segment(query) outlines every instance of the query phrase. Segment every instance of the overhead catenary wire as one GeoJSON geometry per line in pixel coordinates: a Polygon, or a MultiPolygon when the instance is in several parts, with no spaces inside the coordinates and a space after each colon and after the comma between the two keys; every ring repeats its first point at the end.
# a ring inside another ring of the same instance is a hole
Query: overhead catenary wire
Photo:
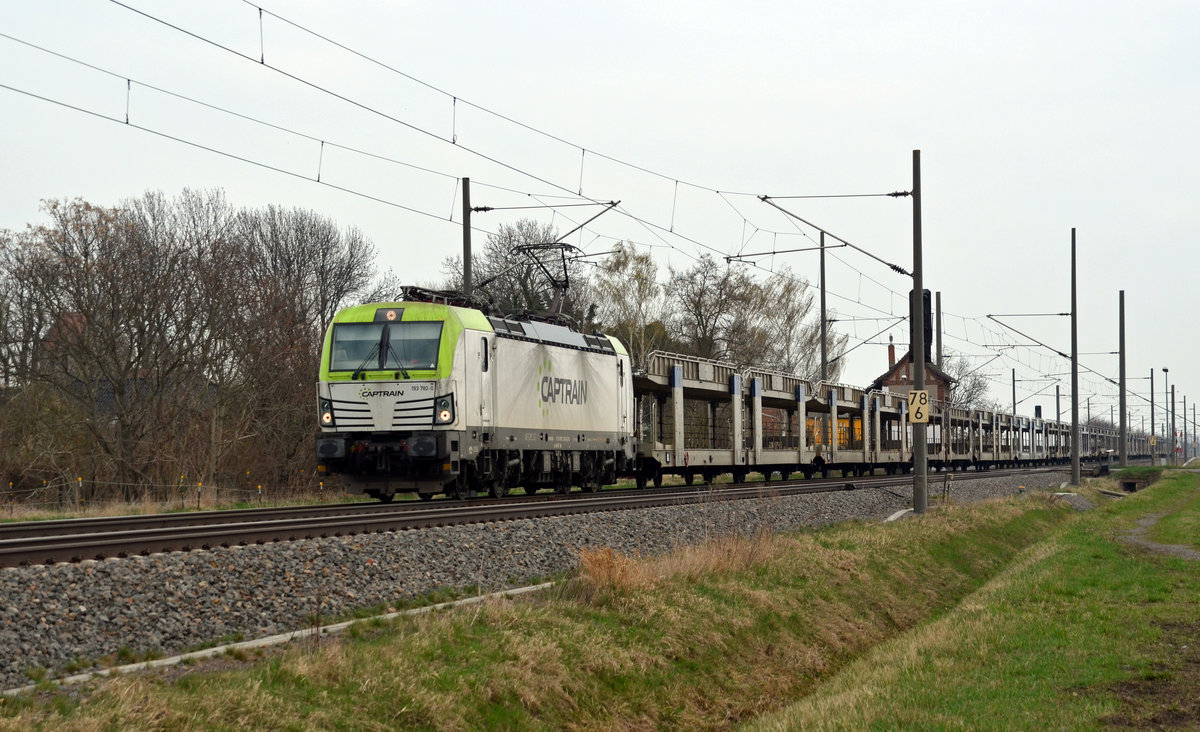
{"type": "MultiPolygon", "coordinates": [[[[273,172],[308,181],[364,199],[438,220],[453,220],[455,207],[448,217],[323,180],[320,175],[320,164],[316,177],[224,150],[131,121],[127,114],[124,120],[14,86],[0,84],[1,88],[45,102],[108,121],[123,124],[130,128],[273,172]]],[[[342,149],[383,161],[439,176],[454,181],[456,199],[459,180],[456,176],[343,144],[328,141],[306,133],[248,115],[155,85],[137,81],[138,86],[256,124],[325,145],[342,149]]],[[[1,37],[86,68],[132,84],[133,80],[116,72],[0,32],[1,37]]],[[[476,180],[477,185],[532,197],[559,197],[552,194],[533,194],[476,180]]],[[[606,205],[603,201],[576,204],[542,203],[539,207],[551,208],[576,205],[581,206],[606,205]]],[[[495,232],[473,225],[472,230],[485,234],[495,234],[495,232]]],[[[578,199],[577,195],[569,194],[561,197],[578,199]]]]}
{"type": "MultiPolygon", "coordinates": [[[[555,188],[566,191],[570,189],[477,150],[457,143],[453,140],[387,113],[372,106],[330,89],[284,69],[265,62],[265,60],[256,60],[246,54],[198,33],[194,32],[118,0],[109,0],[110,2],[145,18],[256,65],[270,70],[309,88],[332,97],[363,111],[404,127],[410,130],[456,147],[491,163],[555,188]]],[[[596,201],[580,194],[581,198],[596,201]]]]}
{"type": "MultiPolygon", "coordinates": [[[[457,176],[407,162],[352,146],[320,138],[310,134],[217,105],[156,85],[133,79],[114,71],[1,32],[0,37],[119,80],[125,81],[130,89],[135,82],[139,87],[268,128],[320,144],[322,158],[325,145],[440,177],[454,181],[456,193],[459,180],[457,176]]],[[[440,220],[453,220],[453,212],[447,217],[322,180],[320,163],[315,177],[226,151],[131,121],[127,102],[124,120],[14,86],[0,84],[2,88],[42,101],[106,120],[123,124],[131,128],[271,171],[302,179],[379,203],[440,220]]],[[[476,185],[528,196],[533,194],[476,180],[476,185]]],[[[542,204],[542,207],[601,205],[589,202],[577,204],[542,204]]],[[[482,228],[471,227],[482,233],[494,233],[482,228]]]]}
{"type": "MultiPolygon", "coordinates": [[[[373,196],[356,191],[345,186],[332,185],[321,179],[321,171],[323,159],[323,149],[328,142],[313,136],[307,136],[279,125],[272,125],[275,129],[304,136],[319,143],[322,160],[318,162],[318,172],[315,178],[296,174],[295,172],[267,164],[242,156],[233,155],[209,146],[201,145],[177,136],[164,133],[139,126],[139,129],[145,129],[178,141],[196,146],[203,149],[233,157],[269,170],[285,173],[356,195],[360,195],[366,198],[423,214],[434,218],[443,219],[442,216],[392,202],[377,196],[373,196]]],[[[257,63],[262,66],[293,80],[369,112],[416,131],[430,136],[446,143],[446,138],[423,128],[382,112],[370,106],[320,85],[307,80],[284,69],[273,66],[265,61],[265,50],[263,50],[257,63]]],[[[130,6],[118,0],[110,0],[116,5],[207,44],[245,60],[256,62],[253,58],[232,48],[199,34],[164,20],[144,11],[130,6]]],[[[706,249],[717,254],[725,254],[716,248],[693,237],[684,236],[675,230],[674,209],[673,204],[672,219],[668,227],[664,227],[624,209],[617,209],[621,214],[649,230],[657,229],[666,231],[669,235],[680,238],[689,243],[702,249],[706,249]]],[[[485,154],[477,150],[459,145],[459,147],[488,161],[551,186],[568,193],[573,192],[565,186],[540,177],[513,165],[507,164],[497,158],[485,154]]],[[[226,112],[257,123],[271,125],[260,120],[212,105],[181,95],[175,95],[200,104],[204,104],[210,108],[226,112]]],[[[744,226],[749,225],[749,221],[720,190],[706,188],[720,196],[742,220],[744,226]]],[[[347,146],[341,146],[350,151],[366,155],[370,155],[399,164],[405,164],[404,162],[376,155],[367,151],[347,146]]],[[[674,251],[687,254],[661,236],[656,234],[657,238],[674,251]]],[[[448,174],[427,170],[429,172],[447,177],[452,177],[448,174]]],[[[750,238],[756,235],[762,231],[761,227],[755,226],[755,232],[750,238]]],[[[585,159],[587,150],[580,146],[581,154],[585,159]]],[[[449,220],[453,220],[454,208],[452,204],[449,220]]],[[[456,135],[452,135],[451,144],[457,144],[456,135]]],[[[453,103],[457,105],[458,97],[451,95],[453,103]]],[[[352,52],[357,53],[342,44],[337,44],[352,52]]],[[[457,198],[457,179],[455,185],[455,198],[457,198]]],[[[166,90],[160,90],[164,93],[174,94],[166,90]]],[[[279,19],[291,23],[286,19],[280,17],[279,19]]],[[[404,73],[394,69],[390,69],[398,73],[404,73]]],[[[733,195],[750,195],[748,194],[729,194],[733,195]]],[[[594,200],[585,196],[586,200],[594,200]]],[[[776,234],[781,232],[768,232],[776,234]]],[[[746,240],[744,236],[743,247],[746,240]]],[[[515,120],[510,120],[519,125],[515,120]]],[[[148,89],[152,85],[146,85],[148,89]]],[[[582,191],[582,185],[578,190],[582,191]]]]}
{"type": "MultiPolygon", "coordinates": [[[[449,138],[401,119],[267,62],[264,53],[257,59],[203,35],[189,30],[118,0],[109,0],[113,4],[209,45],[274,72],[368,112],[445,143],[453,145],[496,165],[567,192],[575,192],[581,197],[596,203],[601,201],[582,194],[582,166],[587,153],[648,174],[674,184],[682,183],[694,188],[719,195],[754,195],[749,193],[734,192],[687,182],[676,176],[670,176],[592,150],[471,102],[383,62],[247,0],[246,4],[321,40],[369,62],[445,96],[455,107],[460,102],[500,119],[579,150],[581,157],[581,176],[577,190],[573,191],[564,184],[556,183],[458,142],[456,133],[452,133],[449,138]]],[[[716,248],[690,237],[685,237],[688,242],[722,255],[716,248]]],[[[676,236],[674,217],[667,226],[653,225],[676,236]]],[[[633,220],[633,214],[624,210],[618,211],[633,220]]],[[[906,195],[905,191],[896,193],[883,195],[906,195]]],[[[744,222],[749,220],[740,213],[744,222]]],[[[640,223],[647,223],[641,219],[635,219],[640,223]]]]}
{"type": "MultiPolygon", "coordinates": [[[[439,220],[445,220],[443,216],[328,182],[318,180],[314,177],[275,166],[189,140],[131,122],[129,122],[81,107],[5,84],[0,83],[1,88],[124,126],[192,147],[281,174],[308,181],[385,205],[439,220]]],[[[492,233],[485,230],[479,229],[483,233],[492,233]]]]}
{"type": "Polygon", "coordinates": [[[844,243],[863,254],[874,259],[900,274],[912,276],[910,272],[896,264],[889,262],[874,254],[816,225],[794,213],[783,208],[772,202],[770,196],[761,195],[759,199],[788,215],[804,223],[834,239],[844,243]]]}
{"type": "MultiPolygon", "coordinates": [[[[291,171],[284,170],[274,166],[257,161],[244,158],[244,157],[231,154],[224,151],[218,150],[211,147],[199,144],[164,133],[154,130],[136,125],[130,125],[136,129],[141,129],[182,143],[191,145],[195,147],[219,154],[273,171],[280,172],[324,185],[330,185],[325,182],[318,179],[315,179],[310,176],[299,175],[291,171]]],[[[446,220],[445,216],[437,214],[433,214],[419,209],[399,204],[393,201],[388,201],[382,198],[362,193],[345,187],[334,185],[328,186],[335,189],[342,190],[353,195],[360,196],[367,199],[380,202],[390,206],[394,206],[436,219],[442,220],[446,220]]],[[[682,254],[688,255],[686,248],[680,248],[677,243],[669,243],[665,238],[661,240],[665,243],[658,245],[638,242],[638,245],[647,247],[660,246],[665,246],[682,254]]],[[[704,247],[714,252],[719,252],[716,248],[695,239],[685,237],[683,240],[698,246],[704,247]]],[[[670,237],[678,236],[678,232],[672,231],[675,227],[675,222],[672,215],[672,220],[669,225],[660,229],[666,232],[670,237]]],[[[646,219],[636,218],[630,212],[622,211],[626,215],[642,224],[648,224],[650,223],[646,219]]],[[[835,296],[841,297],[848,302],[852,302],[856,304],[864,304],[860,302],[861,298],[855,299],[840,296],[835,294],[835,296]]],[[[684,180],[683,185],[689,185],[706,190],[714,191],[719,194],[722,192],[716,190],[703,187],[688,183],[684,180]]],[[[740,214],[740,211],[728,199],[725,195],[721,195],[730,205],[731,209],[740,214]]],[[[560,190],[568,191],[570,190],[549,181],[543,181],[560,190]]],[[[889,195],[887,194],[845,194],[846,198],[851,195],[857,196],[862,195],[889,195]]],[[[794,198],[821,197],[841,197],[839,196],[797,196],[794,198]]],[[[678,185],[680,182],[676,177],[669,177],[672,183],[678,185]]],[[[749,194],[743,194],[726,191],[725,194],[731,195],[751,195],[749,194]]],[[[637,167],[642,170],[657,175],[661,175],[647,169],[641,168],[638,166],[630,166],[637,167]]],[[[96,116],[117,121],[116,118],[110,118],[105,115],[101,115],[97,114],[96,116]]],[[[259,63],[265,61],[265,51],[260,56],[259,63]]],[[[447,174],[436,171],[429,171],[436,174],[451,177],[447,174]]],[[[500,187],[504,190],[507,190],[518,193],[522,192],[511,189],[500,187]]],[[[26,93],[22,90],[18,90],[11,87],[6,87],[22,93],[26,93]]],[[[363,154],[372,154],[365,151],[357,150],[363,154]]],[[[79,109],[79,111],[85,111],[91,114],[90,110],[79,109]]],[[[119,2],[117,4],[123,7],[129,7],[119,2]]],[[[748,220],[743,215],[743,221],[746,222],[748,220]]],[[[652,227],[657,226],[657,224],[649,224],[652,227]]],[[[280,17],[268,12],[271,16],[280,17]]],[[[793,198],[791,197],[775,197],[778,198],[793,198]]],[[[875,309],[879,312],[884,312],[886,311],[875,309]]],[[[592,151],[594,155],[600,155],[592,151]]],[[[69,107],[72,105],[62,105],[69,107]]],[[[768,267],[766,271],[771,271],[768,267]]],[[[582,145],[579,149],[583,150],[582,145]]],[[[48,99],[46,101],[55,101],[48,99]]],[[[35,97],[38,95],[30,95],[35,97]]],[[[322,143],[327,142],[322,140],[322,143]]],[[[751,234],[751,239],[754,237],[751,234]]],[[[404,164],[402,161],[400,164],[404,164]]],[[[849,265],[843,261],[843,263],[849,265]]],[[[967,342],[970,343],[969,339],[967,342]]],[[[252,3],[247,3],[252,5],[252,3]]]]}

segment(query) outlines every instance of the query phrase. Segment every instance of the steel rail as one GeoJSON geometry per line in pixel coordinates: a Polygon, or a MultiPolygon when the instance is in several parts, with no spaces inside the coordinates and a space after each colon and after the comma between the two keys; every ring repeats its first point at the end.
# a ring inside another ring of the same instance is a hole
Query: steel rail
{"type": "MultiPolygon", "coordinates": [[[[625,490],[572,496],[567,500],[560,494],[524,496],[489,503],[458,501],[412,504],[400,507],[382,504],[345,504],[358,512],[315,515],[298,512],[280,514],[278,509],[263,511],[206,512],[205,518],[236,519],[205,523],[186,522],[165,525],[153,523],[115,531],[95,524],[96,531],[0,537],[0,567],[44,564],[254,544],[508,520],[710,502],[911,485],[911,476],[879,476],[840,480],[759,482],[715,487],[706,484],[650,490],[625,490]]],[[[962,473],[959,480],[982,479],[1002,472],[962,473]]],[[[1046,468],[1024,472],[1053,472],[1046,468]]]]}
{"type": "MultiPolygon", "coordinates": [[[[368,513],[397,513],[421,510],[432,504],[418,501],[402,501],[394,503],[362,502],[246,509],[212,510],[86,518],[56,519],[0,523],[0,541],[29,537],[54,536],[190,526],[208,526],[253,521],[266,521],[290,518],[352,516],[368,513]]],[[[578,491],[565,494],[544,492],[509,496],[501,499],[468,499],[471,505],[489,505],[497,502],[574,500],[589,493],[578,491]]],[[[865,476],[861,478],[816,478],[805,481],[811,485],[841,484],[849,480],[864,481],[885,476],[865,476]]],[[[696,486],[675,485],[641,489],[645,492],[673,492],[694,490],[696,486]]],[[[606,490],[605,495],[618,491],[635,491],[640,489],[630,487],[606,490]]],[[[763,481],[744,485],[782,485],[786,483],[763,481]]],[[[731,489],[735,484],[725,484],[720,489],[731,489]]],[[[455,499],[437,499],[436,504],[455,499]]],[[[894,478],[903,481],[904,476],[894,478]]]]}

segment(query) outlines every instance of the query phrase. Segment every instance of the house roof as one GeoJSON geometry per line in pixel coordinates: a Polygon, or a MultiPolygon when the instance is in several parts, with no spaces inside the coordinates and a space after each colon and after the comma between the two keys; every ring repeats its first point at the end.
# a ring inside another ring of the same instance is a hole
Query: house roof
{"type": "MultiPolygon", "coordinates": [[[[870,390],[880,390],[883,384],[888,381],[912,360],[910,350],[901,356],[891,368],[871,383],[870,390]]],[[[925,365],[927,378],[932,377],[943,382],[949,386],[959,381],[950,376],[932,362],[927,361],[925,365]]]]}

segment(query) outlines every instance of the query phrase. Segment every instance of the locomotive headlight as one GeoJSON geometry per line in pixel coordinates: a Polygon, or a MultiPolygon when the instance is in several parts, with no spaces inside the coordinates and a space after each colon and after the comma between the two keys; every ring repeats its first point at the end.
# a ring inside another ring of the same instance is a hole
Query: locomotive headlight
{"type": "Polygon", "coordinates": [[[452,394],[436,398],[434,406],[434,418],[435,424],[451,424],[454,420],[454,412],[453,399],[452,394]]]}
{"type": "Polygon", "coordinates": [[[319,420],[322,427],[334,427],[334,422],[332,400],[325,398],[318,398],[318,404],[319,420]]]}

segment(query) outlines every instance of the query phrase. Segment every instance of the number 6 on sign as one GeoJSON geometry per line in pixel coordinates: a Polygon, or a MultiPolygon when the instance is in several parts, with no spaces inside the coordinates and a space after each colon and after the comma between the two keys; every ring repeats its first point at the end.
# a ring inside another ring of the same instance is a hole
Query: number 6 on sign
{"type": "Polygon", "coordinates": [[[928,423],[929,419],[929,392],[926,390],[913,390],[908,393],[908,409],[909,423],[928,423]]]}

